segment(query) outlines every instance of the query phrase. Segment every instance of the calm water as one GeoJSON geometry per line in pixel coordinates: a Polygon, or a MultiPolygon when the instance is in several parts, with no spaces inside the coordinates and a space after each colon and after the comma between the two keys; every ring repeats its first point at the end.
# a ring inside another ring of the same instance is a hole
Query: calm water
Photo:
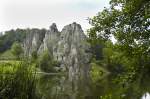
{"type": "Polygon", "coordinates": [[[135,83],[130,84],[132,85],[121,86],[112,82],[112,78],[111,75],[107,76],[96,81],[92,81],[89,76],[89,78],[84,78],[76,77],[71,80],[66,76],[58,75],[41,75],[37,83],[37,93],[40,97],[40,99],[150,99],[149,95],[150,89],[150,85],[149,80],[140,79],[135,83]],[[100,97],[103,96],[103,98],[100,97]]]}

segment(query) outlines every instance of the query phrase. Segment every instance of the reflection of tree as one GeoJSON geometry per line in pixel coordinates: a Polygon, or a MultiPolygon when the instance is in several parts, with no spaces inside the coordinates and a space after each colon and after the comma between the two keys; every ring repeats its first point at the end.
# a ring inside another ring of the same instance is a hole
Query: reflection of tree
{"type": "Polygon", "coordinates": [[[37,85],[37,95],[38,93],[41,98],[42,99],[56,99],[53,97],[58,97],[54,95],[52,94],[55,94],[56,91],[57,93],[58,87],[57,89],[58,83],[58,77],[45,75],[42,75],[39,79],[37,85]]]}
{"type": "MultiPolygon", "coordinates": [[[[96,96],[100,96],[98,97],[103,96],[101,97],[111,96],[111,99],[141,99],[141,97],[145,94],[143,93],[150,92],[150,88],[149,85],[150,79],[148,77],[144,77],[147,79],[140,78],[136,81],[133,83],[128,84],[130,85],[121,86],[113,82],[113,78],[115,78],[111,76],[113,75],[111,75],[107,77],[92,84],[93,86],[93,90],[91,91],[95,94],[92,95],[96,96]]],[[[98,98],[93,98],[96,99],[98,98]]]]}

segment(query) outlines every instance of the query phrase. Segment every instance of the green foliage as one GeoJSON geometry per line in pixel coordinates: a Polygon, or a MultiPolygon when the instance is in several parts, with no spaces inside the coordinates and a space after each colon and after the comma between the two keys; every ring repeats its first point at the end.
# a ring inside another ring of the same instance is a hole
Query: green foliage
{"type": "Polygon", "coordinates": [[[149,9],[150,11],[150,1],[142,0],[123,0],[125,1],[119,0],[111,0],[111,7],[108,9],[109,8],[105,8],[102,12],[98,13],[98,15],[93,17],[90,21],[91,25],[93,25],[93,28],[90,29],[90,36],[95,35],[96,35],[96,38],[101,38],[106,40],[110,38],[112,35],[116,38],[118,42],[117,42],[121,49],[121,50],[125,51],[127,55],[145,54],[149,53],[147,52],[149,49],[149,40],[150,36],[149,34],[150,30],[149,26],[150,22],[149,20],[150,16],[149,9]],[[119,6],[119,10],[118,8],[119,6]]]}
{"type": "Polygon", "coordinates": [[[3,60],[1,61],[0,62],[0,73],[5,73],[3,74],[7,73],[5,74],[10,73],[10,74],[13,73],[17,70],[17,68],[21,62],[22,61],[9,61],[11,60],[8,61],[4,60],[6,61],[3,60]]]}
{"type": "Polygon", "coordinates": [[[55,72],[55,71],[54,67],[59,65],[58,62],[54,61],[53,58],[50,53],[47,52],[49,51],[46,51],[39,57],[38,62],[40,64],[38,64],[41,70],[47,72],[55,72]]]}
{"type": "Polygon", "coordinates": [[[111,94],[103,96],[100,96],[100,99],[113,99],[111,94]]]}
{"type": "Polygon", "coordinates": [[[12,67],[13,69],[8,72],[6,72],[6,68],[11,68],[11,65],[5,64],[1,64],[0,66],[1,68],[4,67],[4,69],[0,69],[0,98],[3,99],[37,99],[36,97],[35,88],[36,90],[35,81],[36,83],[35,74],[35,70],[33,69],[31,69],[31,67],[28,63],[24,62],[19,62],[21,63],[13,64],[12,63],[12,67]]]}
{"type": "Polygon", "coordinates": [[[114,52],[116,51],[114,51],[112,46],[113,46],[112,42],[108,41],[110,42],[106,42],[105,45],[105,47],[103,49],[103,54],[104,58],[103,61],[108,64],[111,64],[113,60],[114,56],[114,52]]]}
{"type": "Polygon", "coordinates": [[[149,1],[143,0],[123,0],[125,1],[119,0],[111,0],[111,7],[109,8],[105,8],[102,12],[98,13],[98,15],[93,17],[90,21],[91,25],[93,25],[93,28],[90,29],[90,36],[92,35],[96,35],[97,38],[98,36],[104,39],[108,39],[111,35],[115,36],[119,43],[129,46],[133,45],[133,46],[137,43],[135,42],[139,42],[138,45],[141,44],[143,45],[144,41],[146,44],[145,40],[147,41],[149,37],[149,21],[150,13],[148,12],[150,9],[149,5],[150,3],[149,1]]]}
{"type": "Polygon", "coordinates": [[[32,62],[36,62],[36,61],[38,58],[37,51],[33,51],[31,55],[32,61],[32,62]]]}
{"type": "Polygon", "coordinates": [[[28,29],[20,29],[12,30],[14,29],[7,31],[5,31],[4,35],[0,36],[0,53],[6,52],[5,51],[10,49],[13,44],[13,43],[17,41],[17,42],[22,43],[26,37],[27,37],[28,33],[34,33],[35,31],[41,33],[42,34],[44,35],[40,37],[39,39],[43,38],[43,37],[46,32],[46,29],[34,29],[36,28],[31,29],[27,28],[28,29]]]}
{"type": "Polygon", "coordinates": [[[134,81],[141,75],[143,76],[149,74],[150,69],[149,65],[150,65],[149,59],[150,60],[149,50],[150,42],[149,38],[150,38],[150,9],[150,1],[148,0],[111,0],[110,3],[110,8],[103,8],[105,9],[89,20],[90,24],[93,26],[89,31],[88,29],[89,35],[89,37],[91,44],[95,44],[100,41],[106,42],[104,46],[103,53],[104,56],[103,63],[112,68],[120,67],[124,68],[123,69],[120,76],[120,72],[118,75],[118,81],[122,82],[123,83],[128,83],[134,81]],[[107,46],[111,44],[106,43],[111,39],[112,35],[117,41],[115,44],[110,47],[107,46]]]}
{"type": "Polygon", "coordinates": [[[108,74],[108,71],[102,67],[95,63],[91,63],[91,67],[90,74],[91,77],[93,82],[95,82],[99,80],[108,74]]]}
{"type": "Polygon", "coordinates": [[[1,53],[11,48],[12,44],[17,41],[19,42],[23,42],[24,39],[26,35],[26,30],[21,29],[18,29],[14,30],[6,31],[4,35],[0,36],[0,53],[1,53]]]}
{"type": "Polygon", "coordinates": [[[17,57],[17,59],[19,59],[21,55],[22,53],[23,55],[23,50],[21,44],[17,42],[14,42],[11,48],[11,51],[13,55],[17,57]]]}
{"type": "Polygon", "coordinates": [[[0,55],[0,60],[12,60],[16,59],[16,56],[13,55],[11,51],[12,50],[8,50],[4,52],[0,55]]]}
{"type": "Polygon", "coordinates": [[[90,20],[90,22],[93,26],[94,27],[90,29],[91,36],[92,35],[96,34],[98,39],[99,37],[106,40],[110,38],[112,35],[117,39],[117,43],[120,47],[120,50],[122,50],[126,52],[126,55],[130,55],[144,54],[148,54],[149,48],[149,40],[150,36],[149,34],[150,30],[149,26],[150,22],[149,17],[150,19],[150,12],[149,14],[150,6],[150,1],[142,0],[123,0],[125,1],[119,0],[111,0],[110,5],[111,3],[111,7],[109,8],[110,9],[106,8],[101,12],[97,14],[99,15],[92,17],[94,18],[90,20]],[[117,8],[120,7],[119,9],[117,8]]]}

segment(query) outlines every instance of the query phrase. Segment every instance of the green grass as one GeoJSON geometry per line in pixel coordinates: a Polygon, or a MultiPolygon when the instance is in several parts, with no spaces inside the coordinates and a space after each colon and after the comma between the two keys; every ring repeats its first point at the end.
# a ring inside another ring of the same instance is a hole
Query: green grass
{"type": "Polygon", "coordinates": [[[0,64],[0,99],[37,99],[35,91],[36,89],[36,76],[35,78],[36,73],[34,68],[29,63],[22,61],[1,61],[0,64]]]}
{"type": "Polygon", "coordinates": [[[5,60],[1,60],[0,63],[0,73],[7,73],[5,74],[9,73],[13,73],[16,72],[16,71],[19,66],[21,62],[22,61],[17,61],[9,60],[11,61],[5,60]]]}

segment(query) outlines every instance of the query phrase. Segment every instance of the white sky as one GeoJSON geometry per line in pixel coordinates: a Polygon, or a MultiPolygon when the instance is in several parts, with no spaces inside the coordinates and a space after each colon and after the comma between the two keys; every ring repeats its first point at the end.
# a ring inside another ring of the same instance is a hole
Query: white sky
{"type": "Polygon", "coordinates": [[[63,27],[64,26],[73,22],[77,22],[77,23],[81,24],[82,27],[84,31],[90,27],[89,23],[88,25],[87,17],[91,17],[95,15],[96,15],[97,12],[102,10],[105,7],[109,6],[109,0],[0,0],[0,31],[2,31],[19,28],[49,28],[50,24],[54,22],[56,23],[59,30],[61,30],[63,27]]]}

